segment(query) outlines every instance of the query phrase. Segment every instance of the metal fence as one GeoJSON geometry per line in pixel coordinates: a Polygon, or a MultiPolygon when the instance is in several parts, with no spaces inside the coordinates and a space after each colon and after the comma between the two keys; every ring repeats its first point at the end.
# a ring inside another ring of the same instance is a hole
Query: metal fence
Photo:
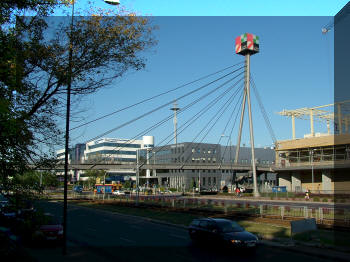
{"type": "Polygon", "coordinates": [[[140,205],[157,207],[180,211],[188,210],[198,212],[212,214],[236,214],[248,216],[256,216],[286,220],[291,220],[307,218],[315,218],[318,224],[336,224],[350,228],[350,209],[345,207],[344,208],[334,207],[310,207],[301,205],[299,206],[290,205],[262,204],[253,204],[245,202],[235,202],[228,200],[210,199],[206,199],[194,197],[190,198],[172,194],[166,195],[138,195],[133,194],[129,195],[118,196],[110,194],[84,194],[72,193],[68,195],[68,199],[104,201],[111,203],[115,203],[119,202],[124,204],[133,205],[140,205]]]}

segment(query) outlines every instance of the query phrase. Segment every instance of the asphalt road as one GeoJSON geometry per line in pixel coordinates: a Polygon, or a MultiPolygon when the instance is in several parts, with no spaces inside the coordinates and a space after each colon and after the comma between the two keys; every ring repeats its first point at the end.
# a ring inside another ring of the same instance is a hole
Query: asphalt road
{"type": "MultiPolygon", "coordinates": [[[[29,250],[32,255],[39,261],[131,261],[160,261],[164,262],[179,261],[235,261],[240,262],[255,261],[284,262],[293,261],[322,262],[327,260],[263,245],[258,246],[255,252],[245,251],[230,251],[214,250],[211,246],[201,247],[193,245],[188,235],[187,230],[180,228],[152,222],[146,219],[128,216],[94,209],[68,205],[68,229],[67,233],[68,241],[68,253],[64,258],[61,253],[61,248],[57,247],[42,247],[29,250]]],[[[46,210],[44,211],[54,214],[62,219],[62,203],[56,202],[43,202],[38,205],[46,210]]]]}

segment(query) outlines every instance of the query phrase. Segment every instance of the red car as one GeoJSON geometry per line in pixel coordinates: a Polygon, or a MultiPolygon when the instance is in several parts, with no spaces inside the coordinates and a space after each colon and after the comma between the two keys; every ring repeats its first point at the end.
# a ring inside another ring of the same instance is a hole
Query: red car
{"type": "Polygon", "coordinates": [[[62,241],[63,237],[63,227],[52,214],[45,213],[44,216],[44,220],[42,224],[35,233],[34,236],[36,240],[41,240],[58,241],[62,241]]]}

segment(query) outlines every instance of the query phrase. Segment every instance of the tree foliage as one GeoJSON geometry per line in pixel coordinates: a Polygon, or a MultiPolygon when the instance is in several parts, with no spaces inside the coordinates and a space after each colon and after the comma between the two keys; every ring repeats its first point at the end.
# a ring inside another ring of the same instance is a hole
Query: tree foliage
{"type": "Polygon", "coordinates": [[[97,170],[93,169],[91,170],[86,170],[85,172],[85,176],[87,176],[90,184],[94,185],[96,184],[98,179],[101,179],[105,177],[106,175],[106,171],[102,170],[97,170]]]}
{"type": "Polygon", "coordinates": [[[3,185],[7,183],[8,177],[23,173],[28,167],[28,163],[51,163],[52,151],[47,149],[60,142],[62,131],[57,123],[60,118],[65,116],[65,98],[68,82],[72,80],[72,94],[74,98],[93,93],[100,89],[109,85],[116,79],[122,77],[126,72],[144,69],[146,62],[143,52],[149,49],[156,44],[152,33],[155,28],[148,18],[130,15],[125,11],[117,10],[113,13],[100,10],[96,11],[94,15],[71,17],[54,17],[49,15],[57,8],[57,4],[63,2],[67,5],[68,1],[49,0],[42,1],[32,0],[22,0],[8,1],[0,1],[0,51],[2,55],[0,63],[0,173],[3,185]],[[32,16],[20,16],[26,13],[32,16]],[[69,55],[71,49],[71,60],[69,55]]]}

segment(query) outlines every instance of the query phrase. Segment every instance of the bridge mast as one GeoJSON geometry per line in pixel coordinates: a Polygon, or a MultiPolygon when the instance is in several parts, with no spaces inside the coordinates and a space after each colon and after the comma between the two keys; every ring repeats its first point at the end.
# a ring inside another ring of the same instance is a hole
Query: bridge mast
{"type": "MultiPolygon", "coordinates": [[[[245,105],[245,99],[247,99],[248,110],[249,120],[250,138],[252,161],[253,180],[254,192],[254,196],[257,197],[259,196],[257,185],[257,179],[255,158],[254,141],[253,127],[251,107],[250,90],[250,56],[254,54],[259,52],[259,37],[255,35],[249,33],[245,33],[235,39],[235,49],[236,53],[245,56],[245,85],[241,116],[239,135],[238,139],[239,143],[240,143],[240,138],[242,130],[244,113],[245,105]]],[[[239,150],[240,144],[237,145],[236,156],[235,163],[237,163],[239,154],[239,150]]]]}
{"type": "Polygon", "coordinates": [[[173,107],[169,109],[173,111],[174,111],[174,144],[177,145],[177,111],[180,110],[180,109],[177,104],[176,99],[173,104],[173,107]]]}

